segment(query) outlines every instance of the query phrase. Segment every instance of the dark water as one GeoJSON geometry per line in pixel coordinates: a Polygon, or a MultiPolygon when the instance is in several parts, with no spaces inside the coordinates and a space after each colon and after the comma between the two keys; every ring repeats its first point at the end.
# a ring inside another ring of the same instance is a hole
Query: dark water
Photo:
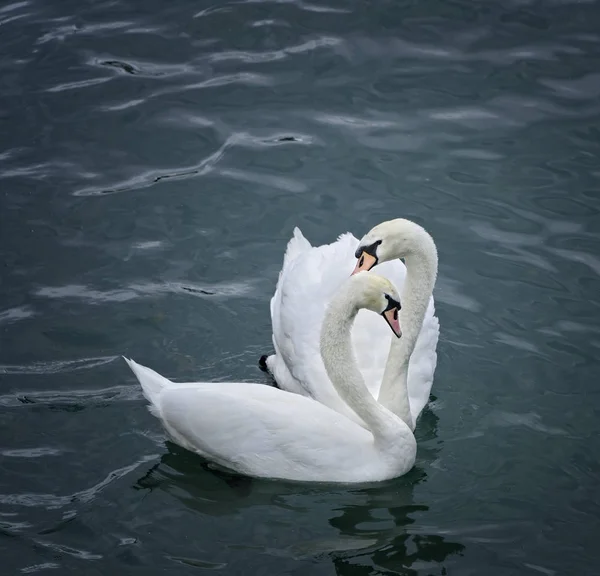
{"type": "Polygon", "coordinates": [[[341,1],[218,2],[32,1],[0,4],[0,537],[2,573],[98,574],[487,575],[589,575],[598,573],[600,281],[600,8],[595,2],[341,1]],[[214,473],[202,460],[165,442],[159,425],[147,411],[135,379],[119,356],[124,353],[174,379],[268,381],[256,366],[259,355],[271,351],[268,304],[293,226],[298,225],[313,243],[329,242],[347,229],[360,236],[379,221],[401,216],[423,223],[437,240],[441,272],[435,295],[442,328],[433,400],[417,426],[419,453],[416,468],[406,477],[379,485],[339,488],[251,480],[214,473]]]}

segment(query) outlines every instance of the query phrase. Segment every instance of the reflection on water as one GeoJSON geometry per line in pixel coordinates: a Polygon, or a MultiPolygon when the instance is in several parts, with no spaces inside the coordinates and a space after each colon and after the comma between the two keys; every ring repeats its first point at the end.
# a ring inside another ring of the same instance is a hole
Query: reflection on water
{"type": "MultiPolygon", "coordinates": [[[[447,569],[447,558],[464,550],[464,545],[454,542],[432,526],[429,533],[421,529],[413,530],[414,516],[429,510],[429,506],[415,503],[414,488],[428,478],[424,468],[434,462],[439,452],[436,430],[437,416],[426,408],[419,422],[418,441],[427,448],[421,450],[416,467],[405,477],[392,481],[354,486],[331,486],[252,479],[231,473],[169,442],[165,453],[134,484],[134,489],[151,494],[158,489],[164,492],[176,499],[201,520],[207,516],[223,518],[226,524],[235,518],[251,526],[254,516],[259,515],[269,537],[262,547],[255,542],[243,545],[236,534],[219,543],[238,550],[246,548],[263,555],[303,560],[329,558],[339,575],[370,574],[374,568],[385,574],[418,574],[421,569],[441,574],[447,569]]],[[[194,559],[195,563],[205,564],[207,559],[194,559]]]]}

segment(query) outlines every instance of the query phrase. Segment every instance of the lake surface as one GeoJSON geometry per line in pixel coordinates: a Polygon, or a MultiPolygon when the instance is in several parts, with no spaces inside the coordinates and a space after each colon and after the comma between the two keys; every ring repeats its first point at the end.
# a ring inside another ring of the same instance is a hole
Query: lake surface
{"type": "Polygon", "coordinates": [[[598,572],[600,357],[600,8],[596,2],[520,1],[343,2],[336,0],[219,2],[31,1],[0,3],[0,551],[3,574],[105,574],[476,575],[590,575],[598,572]],[[349,229],[359,238],[376,223],[403,216],[425,225],[439,245],[440,273],[434,296],[441,329],[433,397],[415,429],[419,447],[416,467],[402,479],[367,486],[337,487],[251,480],[219,473],[198,457],[166,442],[159,422],[149,414],[135,378],[120,357],[123,353],[175,380],[236,380],[270,382],[257,366],[258,356],[272,351],[269,306],[288,239],[297,224],[314,244],[328,243],[349,229]]]}

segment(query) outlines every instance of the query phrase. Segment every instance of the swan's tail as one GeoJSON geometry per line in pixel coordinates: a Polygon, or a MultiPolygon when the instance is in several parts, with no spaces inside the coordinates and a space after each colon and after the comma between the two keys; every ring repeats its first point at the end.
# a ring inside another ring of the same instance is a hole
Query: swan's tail
{"type": "Polygon", "coordinates": [[[123,357],[137,378],[142,388],[143,394],[150,403],[149,410],[153,415],[159,418],[161,417],[160,398],[162,391],[174,384],[153,370],[137,363],[130,359],[123,357]]]}

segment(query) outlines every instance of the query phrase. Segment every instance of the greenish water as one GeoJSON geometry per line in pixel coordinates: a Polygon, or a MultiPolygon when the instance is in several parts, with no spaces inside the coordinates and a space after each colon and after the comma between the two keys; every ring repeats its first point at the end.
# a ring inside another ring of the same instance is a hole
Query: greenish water
{"type": "Polygon", "coordinates": [[[600,175],[600,9],[595,2],[342,2],[335,0],[260,2],[32,2],[0,3],[0,556],[4,573],[108,574],[473,575],[597,574],[599,413],[600,175]],[[269,381],[256,365],[260,355],[272,351],[269,306],[285,248],[296,224],[314,244],[329,242],[348,229],[359,237],[379,221],[405,216],[425,225],[439,245],[440,275],[434,296],[442,330],[433,396],[416,429],[419,448],[417,466],[405,477],[384,484],[344,488],[259,481],[216,473],[203,460],[166,442],[158,422],[148,413],[135,379],[118,355],[125,354],[173,379],[269,381]]]}

